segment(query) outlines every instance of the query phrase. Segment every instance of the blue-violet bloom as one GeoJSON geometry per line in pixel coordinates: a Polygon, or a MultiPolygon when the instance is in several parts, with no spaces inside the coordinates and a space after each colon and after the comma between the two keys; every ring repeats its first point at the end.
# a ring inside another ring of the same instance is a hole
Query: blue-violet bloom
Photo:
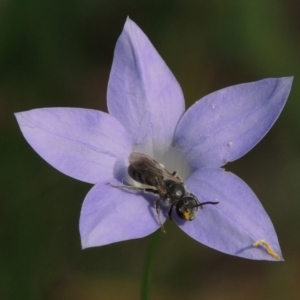
{"type": "MultiPolygon", "coordinates": [[[[144,237],[154,232],[160,227],[154,205],[156,195],[114,188],[106,184],[121,185],[125,183],[129,156],[134,150],[148,155],[162,164],[170,172],[177,171],[186,186],[187,190],[197,196],[201,202],[212,201],[220,201],[218,205],[207,205],[197,211],[197,217],[190,222],[179,219],[173,212],[173,221],[187,234],[198,242],[228,254],[256,260],[283,260],[278,239],[270,219],[256,196],[246,183],[232,173],[226,171],[222,168],[227,162],[231,162],[243,156],[258,143],[269,130],[283,109],[292,85],[292,77],[271,78],[249,83],[236,85],[211,93],[198,101],[185,112],[185,104],[182,91],[176,79],[147,37],[135,23],[128,18],[116,45],[108,86],[107,101],[109,114],[101,111],[78,108],[44,108],[16,113],[16,117],[24,137],[36,152],[52,166],[63,173],[74,178],[94,185],[86,197],[82,207],[80,221],[80,231],[83,248],[100,246],[116,242],[144,237]]],[[[165,222],[167,214],[163,212],[161,219],[165,222]]]]}

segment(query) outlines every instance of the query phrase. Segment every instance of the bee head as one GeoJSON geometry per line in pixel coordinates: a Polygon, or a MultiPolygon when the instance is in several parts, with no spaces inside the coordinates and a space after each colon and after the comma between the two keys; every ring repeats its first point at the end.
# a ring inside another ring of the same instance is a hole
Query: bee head
{"type": "Polygon", "coordinates": [[[195,214],[197,210],[197,205],[198,203],[196,198],[189,196],[187,196],[178,201],[176,205],[176,212],[179,217],[187,221],[191,221],[195,218],[195,214]]]}

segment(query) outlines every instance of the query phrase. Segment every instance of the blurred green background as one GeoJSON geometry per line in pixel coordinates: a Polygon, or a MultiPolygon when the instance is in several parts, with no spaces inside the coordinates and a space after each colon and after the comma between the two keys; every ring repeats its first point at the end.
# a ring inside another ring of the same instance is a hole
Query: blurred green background
{"type": "Polygon", "coordinates": [[[183,233],[171,221],[166,224],[167,235],[160,238],[154,264],[151,299],[300,299],[300,200],[300,99],[300,40],[299,36],[300,20],[299,2],[295,0],[214,1],[156,0],[151,1],[93,0],[60,1],[56,0],[1,0],[0,5],[0,176],[1,180],[0,201],[0,299],[92,300],[99,299],[138,299],[145,252],[151,237],[81,251],[78,223],[82,201],[92,186],[64,176],[46,163],[31,149],[22,136],[12,113],[39,107],[62,106],[82,107],[106,110],[106,90],[115,44],[128,14],[143,29],[171,69],[182,86],[188,106],[206,94],[223,87],[270,77],[295,76],[293,88],[285,109],[268,135],[249,154],[226,167],[244,179],[257,194],[271,218],[277,231],[285,259],[285,263],[276,263],[245,260],[223,254],[199,244],[183,233]]]}

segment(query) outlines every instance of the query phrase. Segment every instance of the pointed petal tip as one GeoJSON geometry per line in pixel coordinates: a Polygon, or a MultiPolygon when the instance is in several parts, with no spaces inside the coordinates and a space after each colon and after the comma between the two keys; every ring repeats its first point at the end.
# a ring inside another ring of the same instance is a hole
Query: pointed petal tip
{"type": "Polygon", "coordinates": [[[184,97],[180,86],[173,74],[141,28],[133,21],[127,17],[123,30],[117,42],[114,54],[113,63],[110,74],[107,92],[107,104],[109,113],[117,119],[125,127],[132,137],[134,144],[143,145],[152,144],[152,148],[157,148],[156,144],[160,144],[167,148],[172,144],[175,129],[185,109],[184,97]]]}
{"type": "Polygon", "coordinates": [[[82,239],[81,240],[81,249],[84,250],[89,248],[96,247],[92,245],[88,245],[90,244],[86,241],[82,239]]]}
{"type": "Polygon", "coordinates": [[[293,82],[294,76],[292,75],[293,76],[288,76],[282,77],[282,79],[290,82],[291,84],[293,82]]]}
{"type": "Polygon", "coordinates": [[[26,113],[26,111],[22,111],[24,112],[15,112],[13,113],[15,117],[15,119],[16,117],[18,124],[21,119],[24,113],[26,113]]]}
{"type": "Polygon", "coordinates": [[[88,248],[89,247],[85,245],[83,241],[81,241],[81,249],[84,250],[88,248]]]}
{"type": "Polygon", "coordinates": [[[128,16],[127,16],[123,29],[124,30],[129,30],[133,27],[137,27],[139,28],[137,24],[128,16]]]}
{"type": "Polygon", "coordinates": [[[19,117],[20,113],[18,112],[14,113],[13,114],[16,119],[19,125],[19,117]]]}
{"type": "Polygon", "coordinates": [[[283,89],[282,93],[284,102],[286,102],[290,92],[294,78],[294,76],[285,76],[287,77],[269,78],[261,80],[263,81],[268,81],[266,80],[273,81],[274,83],[274,84],[278,90],[283,89]]]}
{"type": "Polygon", "coordinates": [[[290,90],[294,79],[294,76],[285,76],[287,77],[282,77],[277,79],[279,80],[284,84],[285,84],[290,90]]]}

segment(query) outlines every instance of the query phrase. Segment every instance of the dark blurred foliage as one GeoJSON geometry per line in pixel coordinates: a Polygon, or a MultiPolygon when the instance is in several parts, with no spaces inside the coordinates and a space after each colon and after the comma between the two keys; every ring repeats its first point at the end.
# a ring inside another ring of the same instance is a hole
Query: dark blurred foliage
{"type": "Polygon", "coordinates": [[[268,77],[296,76],[288,104],[273,128],[260,144],[243,158],[226,166],[247,182],[257,194],[270,216],[278,233],[285,259],[284,263],[251,261],[229,256],[208,248],[192,240],[170,222],[166,225],[167,235],[161,236],[154,267],[152,293],[154,299],[298,299],[300,292],[300,234],[300,183],[300,99],[300,41],[299,34],[300,22],[299,3],[295,0],[237,1],[133,0],[79,0],[69,1],[47,0],[1,0],[0,5],[0,105],[1,177],[0,228],[1,237],[0,256],[0,299],[88,300],[101,299],[138,299],[144,257],[150,237],[81,251],[78,222],[82,201],[91,186],[64,176],[43,161],[28,145],[19,131],[13,112],[48,106],[70,106],[106,110],[106,88],[115,44],[128,14],[143,29],[174,73],[183,88],[188,106],[206,94],[229,85],[253,81],[268,77]]]}

